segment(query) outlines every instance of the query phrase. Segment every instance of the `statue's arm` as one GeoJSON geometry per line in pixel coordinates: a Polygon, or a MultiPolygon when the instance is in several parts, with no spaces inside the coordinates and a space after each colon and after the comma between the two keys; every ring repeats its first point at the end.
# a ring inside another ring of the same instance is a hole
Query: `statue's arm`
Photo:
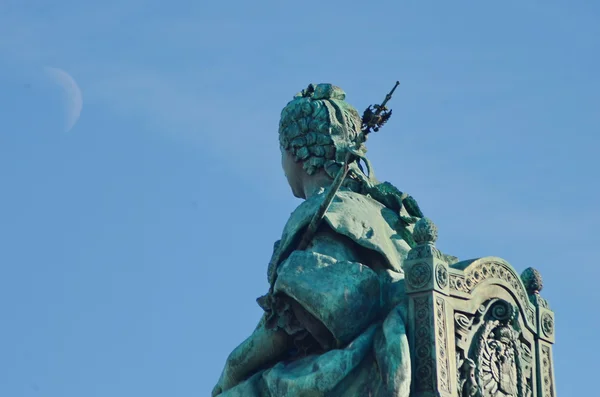
{"type": "MultiPolygon", "coordinates": [[[[259,322],[253,333],[236,348],[229,356],[219,382],[213,391],[214,396],[234,386],[254,374],[257,370],[274,364],[284,358],[293,344],[293,338],[284,330],[280,328],[267,326],[266,313],[259,322]]],[[[336,233],[324,225],[315,236],[311,244],[307,247],[306,252],[324,255],[340,261],[358,261],[359,253],[355,244],[349,239],[336,233]]],[[[297,312],[303,310],[293,301],[292,305],[297,312]]],[[[316,330],[320,329],[320,324],[311,324],[311,329],[316,330]]],[[[289,299],[287,296],[282,299],[289,299]]]]}
{"type": "MultiPolygon", "coordinates": [[[[264,314],[253,333],[235,349],[229,356],[219,382],[213,393],[214,396],[236,385],[251,376],[261,368],[268,367],[285,358],[294,344],[294,337],[280,327],[267,323],[268,314],[264,314]]],[[[326,225],[322,225],[320,229],[302,255],[309,261],[317,256],[324,256],[333,261],[360,263],[364,255],[360,247],[349,238],[337,233],[326,225]]],[[[276,292],[276,299],[287,300],[296,318],[302,325],[316,340],[326,350],[332,347],[332,336],[324,325],[316,318],[308,313],[298,302],[281,292],[276,292]]],[[[378,260],[369,260],[373,266],[377,267],[378,260]]]]}
{"type": "Polygon", "coordinates": [[[325,255],[339,261],[344,261],[360,263],[370,268],[378,273],[387,269],[384,258],[377,252],[364,248],[351,239],[334,231],[328,225],[323,225],[311,243],[305,251],[325,255]]]}
{"type": "Polygon", "coordinates": [[[306,251],[324,255],[331,257],[339,261],[359,261],[360,257],[357,244],[347,237],[333,231],[330,227],[323,225],[308,246],[306,251]]]}
{"type": "Polygon", "coordinates": [[[253,333],[244,341],[229,355],[225,366],[218,383],[213,390],[212,396],[216,396],[225,391],[235,386],[255,373],[258,369],[279,361],[288,348],[288,342],[289,336],[282,329],[269,329],[265,324],[264,315],[253,333]]]}

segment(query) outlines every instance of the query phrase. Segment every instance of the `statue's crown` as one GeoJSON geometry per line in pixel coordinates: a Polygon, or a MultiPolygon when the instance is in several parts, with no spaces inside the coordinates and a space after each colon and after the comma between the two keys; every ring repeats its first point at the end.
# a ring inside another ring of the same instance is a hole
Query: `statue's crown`
{"type": "Polygon", "coordinates": [[[496,338],[500,340],[508,340],[512,339],[513,334],[513,330],[509,327],[507,326],[503,326],[501,327],[496,329],[495,334],[496,338]]]}
{"type": "Polygon", "coordinates": [[[344,91],[339,87],[328,83],[323,83],[319,84],[310,84],[307,88],[303,90],[295,96],[296,98],[301,97],[306,98],[310,98],[314,100],[324,100],[333,99],[342,101],[345,100],[346,95],[344,91]]]}

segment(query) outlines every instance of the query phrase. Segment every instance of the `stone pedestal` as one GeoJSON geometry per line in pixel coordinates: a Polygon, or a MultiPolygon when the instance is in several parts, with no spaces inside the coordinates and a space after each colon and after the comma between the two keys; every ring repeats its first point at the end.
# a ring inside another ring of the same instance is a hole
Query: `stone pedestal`
{"type": "Polygon", "coordinates": [[[541,297],[542,279],[536,270],[529,268],[519,277],[510,264],[497,257],[489,257],[453,263],[435,247],[437,229],[432,222],[424,218],[416,224],[414,234],[416,245],[409,253],[405,266],[406,290],[408,301],[408,327],[412,366],[412,378],[411,397],[556,397],[552,353],[554,338],[554,314],[550,309],[547,301],[541,297]]]}

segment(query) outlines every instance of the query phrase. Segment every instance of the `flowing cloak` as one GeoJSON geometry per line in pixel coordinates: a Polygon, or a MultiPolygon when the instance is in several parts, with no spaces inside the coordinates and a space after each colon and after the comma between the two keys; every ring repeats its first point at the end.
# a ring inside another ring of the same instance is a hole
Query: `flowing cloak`
{"type": "Polygon", "coordinates": [[[319,194],[304,202],[293,212],[285,227],[281,240],[276,244],[269,272],[277,271],[271,303],[259,302],[266,312],[263,320],[282,329],[295,338],[298,346],[308,339],[313,342],[313,349],[297,357],[284,360],[254,374],[243,382],[221,394],[221,397],[339,396],[408,397],[410,386],[410,357],[405,325],[406,309],[402,263],[410,248],[395,229],[399,215],[369,197],[343,189],[336,195],[312,244],[306,250],[289,252],[297,241],[326,194],[319,194]]]}

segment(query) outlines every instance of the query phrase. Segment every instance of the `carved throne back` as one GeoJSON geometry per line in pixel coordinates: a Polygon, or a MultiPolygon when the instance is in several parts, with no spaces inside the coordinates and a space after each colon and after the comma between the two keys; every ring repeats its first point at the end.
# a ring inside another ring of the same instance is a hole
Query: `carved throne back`
{"type": "Polygon", "coordinates": [[[552,348],[554,341],[554,314],[539,293],[543,287],[539,272],[529,268],[519,277],[511,265],[499,258],[490,257],[454,263],[434,247],[435,235],[426,230],[418,241],[419,245],[410,252],[405,266],[408,301],[408,331],[413,373],[411,397],[441,396],[474,397],[556,397],[553,371],[552,348]]]}

